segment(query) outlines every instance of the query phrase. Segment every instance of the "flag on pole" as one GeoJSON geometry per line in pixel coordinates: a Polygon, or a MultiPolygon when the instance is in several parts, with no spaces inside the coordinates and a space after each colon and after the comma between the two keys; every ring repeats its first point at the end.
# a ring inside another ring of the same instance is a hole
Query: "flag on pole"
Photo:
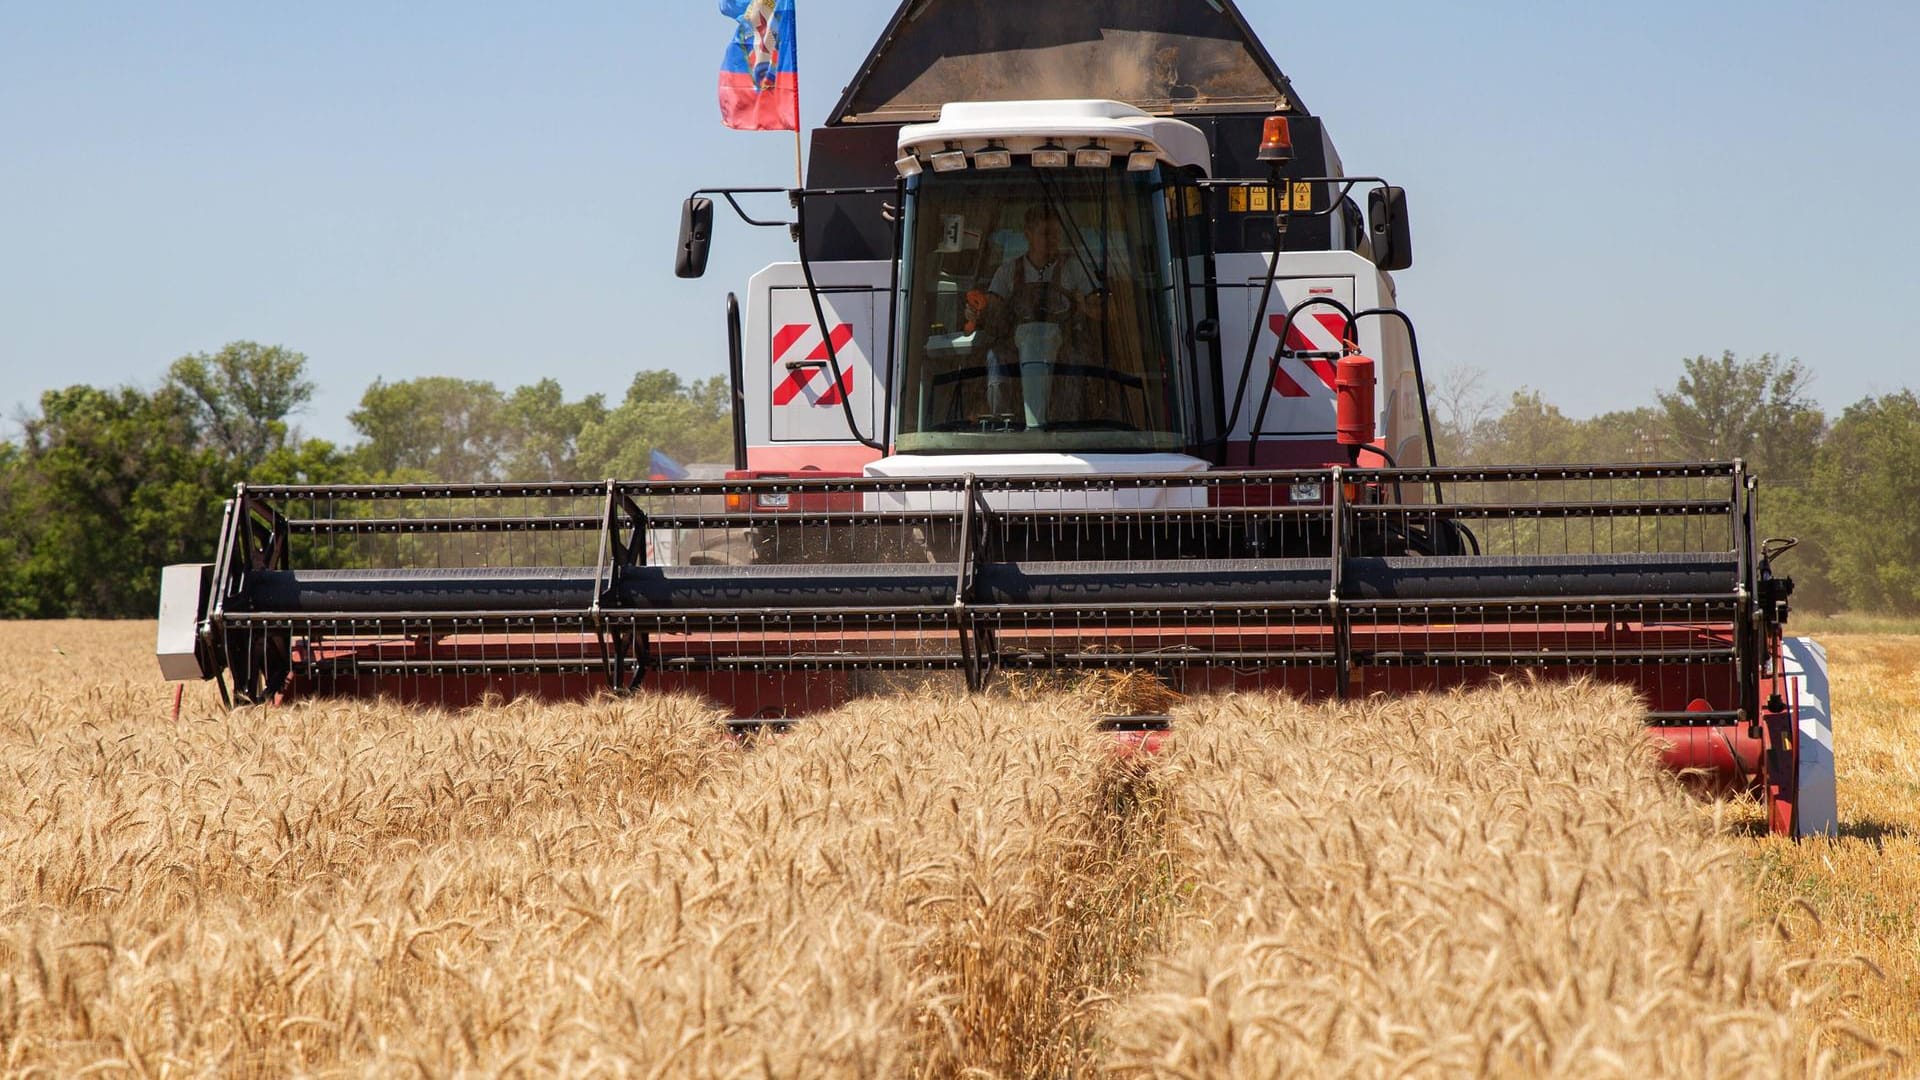
{"type": "Polygon", "coordinates": [[[686,480],[689,475],[685,467],[669,456],[657,449],[651,449],[649,454],[648,469],[648,479],[656,481],[686,480]]]}
{"type": "Polygon", "coordinates": [[[719,76],[719,101],[724,125],[741,130],[799,130],[797,67],[794,0],[719,0],[719,11],[737,22],[719,76]]]}

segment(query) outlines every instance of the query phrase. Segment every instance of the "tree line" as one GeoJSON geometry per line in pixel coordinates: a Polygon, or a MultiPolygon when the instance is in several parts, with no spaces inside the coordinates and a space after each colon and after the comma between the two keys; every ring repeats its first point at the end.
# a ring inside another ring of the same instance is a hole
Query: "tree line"
{"type": "Polygon", "coordinates": [[[1674,385],[1644,405],[1581,419],[1570,417],[1535,391],[1521,389],[1502,401],[1486,388],[1483,372],[1453,371],[1432,388],[1438,458],[1445,464],[1561,464],[1742,459],[1759,479],[1758,526],[1761,536],[1795,538],[1800,544],[1779,563],[1779,570],[1796,580],[1795,606],[1820,611],[1848,610],[1908,614],[1920,612],[1920,399],[1910,390],[1864,398],[1830,418],[1809,397],[1810,374],[1800,362],[1770,354],[1744,359],[1728,354],[1687,358],[1674,385]]]}
{"type": "MultiPolygon", "coordinates": [[[[669,371],[642,371],[616,404],[597,394],[570,401],[551,378],[505,390],[490,382],[438,376],[372,384],[348,417],[359,439],[346,445],[300,435],[290,422],[313,398],[304,355],[283,347],[236,341],[215,353],[182,356],[153,388],[74,386],[44,393],[17,441],[0,441],[0,618],[150,617],[157,603],[159,565],[211,559],[222,501],[235,483],[330,483],[569,480],[645,476],[655,449],[684,462],[731,460],[730,394],[722,377],[688,383],[669,371]]],[[[1432,387],[1438,457],[1445,464],[1553,464],[1743,458],[1762,479],[1762,535],[1797,537],[1802,543],[1780,565],[1797,580],[1797,603],[1814,609],[1909,613],[1920,611],[1920,400],[1909,390],[1865,398],[1830,418],[1810,400],[1808,371],[1799,362],[1770,355],[1742,359],[1730,354],[1684,360],[1677,381],[1645,405],[1583,419],[1570,417],[1533,390],[1498,398],[1473,369],[1451,372],[1432,387]]]]}
{"type": "Polygon", "coordinates": [[[211,561],[222,502],[236,483],[359,483],[432,481],[527,481],[646,476],[651,450],[683,461],[731,461],[730,392],[721,377],[688,383],[669,371],[640,371],[617,404],[597,394],[571,401],[551,378],[505,391],[490,382],[438,376],[372,384],[348,418],[360,439],[348,445],[301,436],[289,422],[313,397],[305,356],[288,348],[240,341],[212,353],[181,357],[154,388],[75,386],[42,394],[37,412],[23,418],[19,441],[0,442],[0,618],[151,617],[158,603],[158,567],[172,562],[211,561]]]}

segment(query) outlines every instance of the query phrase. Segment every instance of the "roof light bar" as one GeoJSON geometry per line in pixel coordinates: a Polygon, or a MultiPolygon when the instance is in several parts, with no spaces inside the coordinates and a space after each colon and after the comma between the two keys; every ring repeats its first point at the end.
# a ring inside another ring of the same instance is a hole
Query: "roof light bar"
{"type": "Polygon", "coordinates": [[[963,170],[968,167],[968,157],[965,151],[952,149],[931,155],[931,163],[935,172],[940,173],[963,170]]]}
{"type": "Polygon", "coordinates": [[[1137,143],[1135,148],[1128,156],[1126,169],[1130,172],[1147,172],[1153,170],[1158,163],[1159,156],[1157,151],[1147,149],[1145,143],[1137,143]]]}

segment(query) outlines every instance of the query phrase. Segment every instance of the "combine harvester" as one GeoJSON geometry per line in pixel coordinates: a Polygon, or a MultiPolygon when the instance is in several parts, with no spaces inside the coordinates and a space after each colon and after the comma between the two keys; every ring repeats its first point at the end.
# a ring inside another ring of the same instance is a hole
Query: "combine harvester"
{"type": "MultiPolygon", "coordinates": [[[[348,695],[456,705],[497,697],[684,690],[719,701],[748,728],[835,706],[854,695],[948,672],[977,692],[1008,672],[1141,671],[1183,694],[1266,689],[1325,699],[1441,690],[1530,673],[1621,683],[1639,692],[1671,765],[1765,799],[1777,833],[1831,833],[1835,812],[1824,658],[1815,644],[1782,635],[1791,587],[1755,530],[1756,482],[1739,461],[1586,466],[1436,467],[1414,325],[1398,308],[1391,276],[1413,261],[1405,192],[1374,177],[1345,175],[1331,140],[1231,4],[1106,0],[1049,6],[917,0],[904,4],[813,142],[807,188],[701,190],[685,203],[677,273],[703,273],[717,204],[751,225],[791,229],[798,260],[764,268],[726,312],[734,403],[734,471],[721,481],[240,487],[228,504],[214,563],[166,570],[159,649],[168,678],[223,678],[242,702],[348,695]]],[[[1160,740],[1164,717],[1108,718],[1137,743],[1160,740]]]]}

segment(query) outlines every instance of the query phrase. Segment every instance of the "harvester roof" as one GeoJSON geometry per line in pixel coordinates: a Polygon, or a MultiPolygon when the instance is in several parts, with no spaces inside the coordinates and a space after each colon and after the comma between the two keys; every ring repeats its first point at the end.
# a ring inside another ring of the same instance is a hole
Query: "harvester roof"
{"type": "Polygon", "coordinates": [[[1054,140],[1105,139],[1124,153],[1129,146],[1140,145],[1178,166],[1210,167],[1210,153],[1205,134],[1190,124],[1174,119],[1152,116],[1132,106],[1112,101],[1048,100],[1043,101],[959,102],[945,105],[937,122],[902,126],[897,144],[902,154],[918,150],[931,152],[945,145],[961,145],[970,150],[990,142],[1008,146],[1017,153],[1029,152],[1032,143],[1054,140]]]}
{"type": "Polygon", "coordinates": [[[1077,0],[1073,3],[1040,5],[1012,0],[905,0],[830,116],[829,125],[926,122],[936,119],[945,102],[1099,98],[1125,102],[1154,114],[1286,111],[1307,115],[1290,85],[1231,0],[1192,0],[1183,4],[1156,0],[1077,0]]]}

